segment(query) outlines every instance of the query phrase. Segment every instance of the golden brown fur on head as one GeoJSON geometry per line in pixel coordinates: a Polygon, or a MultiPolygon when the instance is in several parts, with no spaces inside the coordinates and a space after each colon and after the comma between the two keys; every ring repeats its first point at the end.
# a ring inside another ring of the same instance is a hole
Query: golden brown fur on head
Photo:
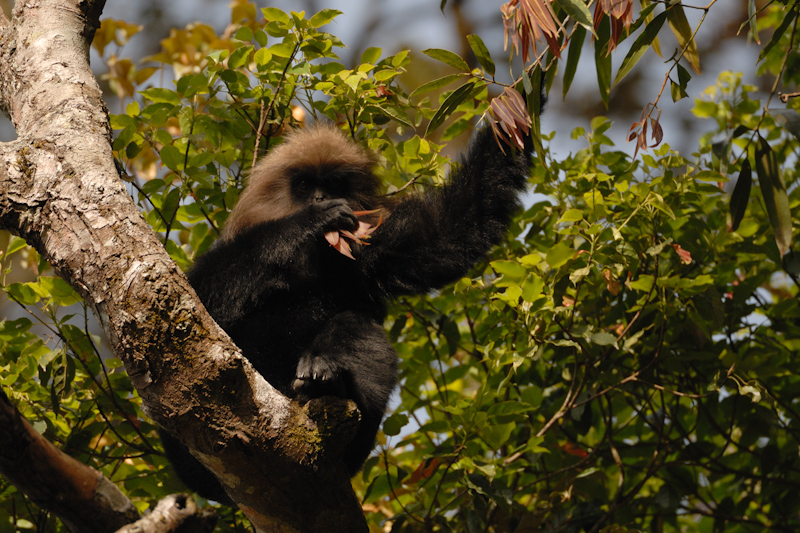
{"type": "Polygon", "coordinates": [[[222,238],[229,239],[245,229],[266,221],[277,220],[291,215],[306,207],[307,203],[298,203],[292,195],[290,175],[292,171],[300,169],[332,169],[345,170],[354,177],[351,181],[351,191],[347,198],[353,211],[386,207],[386,203],[378,195],[380,181],[372,172],[375,162],[374,158],[363,148],[343,135],[338,129],[332,126],[317,125],[312,127],[296,130],[288,135],[284,143],[272,149],[270,153],[259,161],[252,170],[247,183],[223,230],[222,238]]]}

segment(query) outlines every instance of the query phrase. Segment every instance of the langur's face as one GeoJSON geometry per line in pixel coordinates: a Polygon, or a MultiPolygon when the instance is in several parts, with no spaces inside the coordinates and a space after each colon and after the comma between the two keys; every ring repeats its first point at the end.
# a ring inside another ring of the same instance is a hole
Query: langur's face
{"type": "Polygon", "coordinates": [[[292,199],[299,205],[307,205],[317,202],[334,199],[351,199],[353,194],[353,184],[357,177],[351,172],[346,169],[337,167],[302,167],[289,170],[289,179],[292,199]]]}
{"type": "Polygon", "coordinates": [[[293,215],[318,202],[335,199],[344,199],[353,211],[384,209],[380,216],[387,216],[393,203],[379,196],[380,180],[373,172],[374,160],[364,149],[332,127],[317,127],[304,129],[293,133],[283,144],[277,146],[253,168],[249,177],[249,183],[242,193],[223,230],[223,237],[230,239],[245,229],[265,221],[278,220],[293,215]]]}

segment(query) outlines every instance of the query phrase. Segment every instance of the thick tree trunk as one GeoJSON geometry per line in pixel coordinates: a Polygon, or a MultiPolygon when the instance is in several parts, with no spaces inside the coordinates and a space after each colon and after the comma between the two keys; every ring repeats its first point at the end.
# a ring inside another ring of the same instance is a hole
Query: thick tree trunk
{"type": "Polygon", "coordinates": [[[0,107],[12,118],[19,138],[0,147],[0,227],[22,236],[77,290],[97,314],[115,352],[124,363],[151,417],[184,441],[211,470],[223,475],[230,494],[261,531],[357,531],[366,529],[362,513],[337,452],[353,433],[357,416],[353,404],[312,402],[303,409],[277,392],[256,373],[216,323],[210,319],[188,283],[134,205],[116,172],[111,149],[111,134],[102,95],[90,69],[88,49],[104,4],[104,0],[42,0],[16,3],[13,22],[5,21],[0,38],[0,107]]]}

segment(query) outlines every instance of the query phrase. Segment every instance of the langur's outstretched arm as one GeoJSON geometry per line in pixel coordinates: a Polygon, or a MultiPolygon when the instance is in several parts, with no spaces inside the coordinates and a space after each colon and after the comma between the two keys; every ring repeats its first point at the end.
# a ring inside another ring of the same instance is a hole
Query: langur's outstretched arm
{"type": "Polygon", "coordinates": [[[519,196],[525,189],[530,170],[530,154],[504,146],[506,154],[499,148],[490,128],[484,128],[473,142],[463,162],[453,170],[448,183],[443,187],[405,198],[376,231],[361,258],[368,276],[373,276],[387,295],[423,293],[443,286],[461,277],[495,245],[501,240],[514,212],[519,208],[519,196]]]}

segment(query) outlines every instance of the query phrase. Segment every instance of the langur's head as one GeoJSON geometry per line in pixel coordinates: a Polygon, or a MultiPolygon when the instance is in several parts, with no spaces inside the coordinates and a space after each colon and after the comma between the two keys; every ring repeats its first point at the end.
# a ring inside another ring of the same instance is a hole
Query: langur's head
{"type": "Polygon", "coordinates": [[[272,149],[252,170],[247,183],[223,230],[222,238],[229,239],[245,229],[262,222],[284,218],[298,212],[312,203],[328,199],[345,198],[353,211],[377,209],[385,206],[385,201],[379,196],[380,180],[373,174],[374,158],[358,144],[348,139],[336,127],[319,125],[313,127],[297,130],[289,134],[284,143],[272,149]]]}

